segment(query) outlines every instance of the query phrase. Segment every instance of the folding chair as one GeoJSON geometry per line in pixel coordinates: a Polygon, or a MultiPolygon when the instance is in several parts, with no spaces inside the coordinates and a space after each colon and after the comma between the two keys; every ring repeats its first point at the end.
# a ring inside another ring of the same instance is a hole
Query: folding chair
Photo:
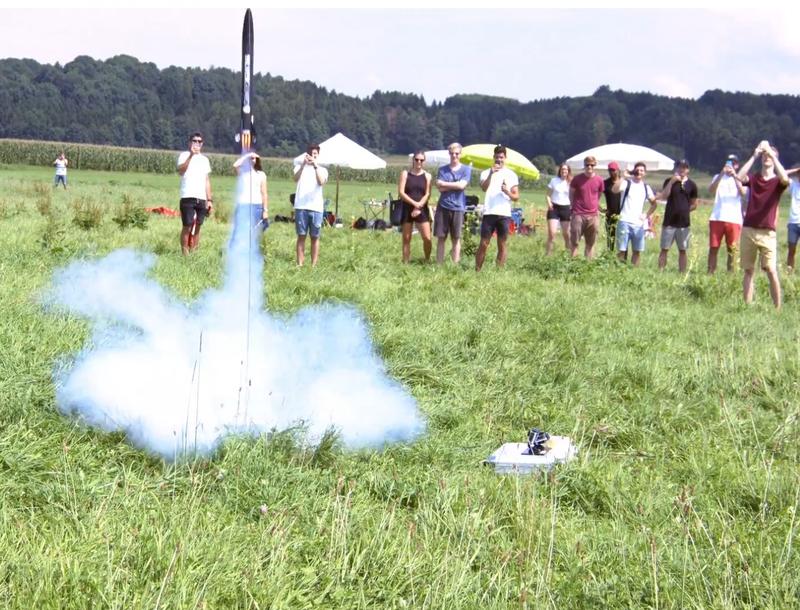
{"type": "Polygon", "coordinates": [[[385,201],[377,201],[373,199],[363,202],[364,212],[364,216],[369,226],[372,226],[368,223],[373,223],[379,219],[385,221],[384,217],[386,205],[385,201]]]}

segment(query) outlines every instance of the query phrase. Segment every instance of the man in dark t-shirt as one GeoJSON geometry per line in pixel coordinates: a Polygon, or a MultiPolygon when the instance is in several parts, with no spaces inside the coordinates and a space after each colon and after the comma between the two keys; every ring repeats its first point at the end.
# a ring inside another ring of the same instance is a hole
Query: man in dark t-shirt
{"type": "Polygon", "coordinates": [[[697,208],[698,191],[697,186],[688,176],[690,168],[688,161],[683,159],[675,163],[673,176],[664,182],[663,189],[657,198],[667,200],[660,243],[661,248],[658,264],[659,269],[664,269],[666,265],[668,252],[673,242],[677,243],[679,254],[679,269],[681,273],[686,272],[688,259],[687,252],[690,239],[690,213],[697,208]]]}
{"type": "Polygon", "coordinates": [[[776,230],[777,211],[781,196],[789,184],[788,174],[778,159],[778,149],[765,140],[759,143],[750,159],[739,169],[738,178],[751,189],[748,204],[744,217],[741,238],[741,265],[744,272],[743,285],[743,295],[745,303],[751,303],[754,295],[754,271],[757,254],[761,254],[761,266],[768,278],[771,296],[776,309],[781,308],[781,290],[779,277],[777,271],[777,245],[776,230]],[[757,158],[761,160],[761,168],[759,173],[749,173],[757,158]]]}
{"type": "Polygon", "coordinates": [[[607,242],[607,247],[609,251],[614,252],[616,248],[616,225],[620,215],[622,193],[614,193],[612,189],[614,184],[620,177],[620,168],[617,162],[613,161],[608,165],[609,178],[604,180],[604,195],[606,204],[605,213],[606,218],[605,222],[607,242]]]}

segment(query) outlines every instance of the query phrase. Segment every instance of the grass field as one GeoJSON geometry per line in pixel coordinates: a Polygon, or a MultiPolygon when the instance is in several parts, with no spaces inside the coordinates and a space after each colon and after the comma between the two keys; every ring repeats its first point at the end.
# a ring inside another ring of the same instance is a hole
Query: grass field
{"type": "MultiPolygon", "coordinates": [[[[689,274],[679,275],[673,250],[666,273],[656,271],[657,243],[650,241],[639,270],[624,266],[602,251],[597,261],[569,260],[561,248],[545,259],[543,226],[533,237],[512,236],[507,267],[474,273],[471,255],[458,266],[420,265],[421,245],[415,236],[411,265],[400,265],[400,235],[325,228],[319,267],[295,268],[293,226],[275,222],[265,236],[264,292],[269,311],[286,316],[311,303],[350,302],[363,311],[388,372],[411,390],[427,420],[427,432],[417,443],[350,452],[335,442],[309,448],[295,431],[275,432],[258,439],[229,439],[213,457],[170,465],[131,447],[122,435],[99,433],[63,417],[55,408],[52,370],[60,359],[81,350],[90,333],[85,320],[46,312],[39,301],[54,272],[75,258],[97,258],[124,246],[157,254],[153,277],[186,302],[221,282],[224,249],[231,225],[209,220],[200,250],[186,259],[179,254],[177,218],[151,217],[145,229],[120,230],[111,219],[124,204],[176,207],[177,176],[72,171],[70,191],[52,191],[50,168],[0,167],[0,592],[0,606],[13,608],[793,608],[800,602],[800,563],[796,549],[800,486],[797,397],[800,375],[800,285],[782,270],[785,306],[775,313],[762,275],[757,278],[755,304],[742,304],[740,274],[705,275],[708,206],[695,212],[689,274]],[[571,436],[580,447],[578,459],[545,475],[497,476],[480,462],[504,441],[521,441],[532,426],[571,436]],[[86,231],[72,223],[77,211],[100,222],[86,231]]],[[[342,184],[340,198],[342,216],[361,216],[360,200],[385,198],[391,184],[342,184]]],[[[288,214],[291,182],[270,182],[271,214],[288,214]]],[[[215,178],[215,199],[225,218],[234,188],[233,178],[215,178]]],[[[543,208],[543,192],[523,193],[523,209],[543,208]]],[[[785,232],[781,230],[781,259],[785,258],[785,232]]]]}

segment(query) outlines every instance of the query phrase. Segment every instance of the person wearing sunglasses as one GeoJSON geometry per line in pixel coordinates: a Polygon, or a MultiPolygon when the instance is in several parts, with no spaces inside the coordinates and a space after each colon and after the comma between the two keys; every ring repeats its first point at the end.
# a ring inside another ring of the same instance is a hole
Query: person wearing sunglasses
{"type": "Polygon", "coordinates": [[[199,132],[193,132],[189,139],[189,150],[181,152],[177,161],[177,170],[180,177],[180,209],[182,224],[180,239],[182,253],[185,255],[194,250],[199,246],[201,227],[207,215],[211,213],[213,206],[213,200],[210,179],[211,168],[208,158],[201,153],[203,142],[203,135],[199,132]]]}
{"type": "Polygon", "coordinates": [[[588,260],[594,257],[594,248],[599,228],[599,199],[605,188],[603,179],[594,172],[597,162],[595,156],[587,156],[584,160],[584,171],[573,178],[570,184],[570,200],[572,204],[572,214],[570,222],[571,256],[577,256],[579,241],[583,237],[585,241],[585,255],[588,260]]]}
{"type": "Polygon", "coordinates": [[[432,178],[431,174],[424,170],[425,153],[419,149],[412,156],[412,165],[410,169],[402,171],[398,183],[398,195],[402,203],[402,261],[407,264],[410,260],[411,240],[414,222],[422,239],[425,262],[430,262],[430,258],[432,247],[430,216],[427,204],[430,198],[432,178]]]}

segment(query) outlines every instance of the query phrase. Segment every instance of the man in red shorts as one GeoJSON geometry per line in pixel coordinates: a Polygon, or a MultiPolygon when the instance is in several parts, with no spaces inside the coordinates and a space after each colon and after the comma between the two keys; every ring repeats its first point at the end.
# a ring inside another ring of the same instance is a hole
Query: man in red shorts
{"type": "Polygon", "coordinates": [[[579,240],[584,237],[585,243],[585,255],[588,260],[594,257],[594,248],[599,228],[599,203],[600,197],[604,192],[605,187],[603,179],[595,173],[596,159],[592,156],[587,156],[584,160],[584,172],[574,177],[570,184],[570,199],[572,203],[572,214],[570,226],[571,256],[577,256],[579,240]]]}
{"type": "Polygon", "coordinates": [[[708,190],[714,198],[714,205],[709,220],[709,232],[708,273],[712,274],[716,272],[718,253],[724,236],[727,252],[727,271],[733,271],[735,262],[735,251],[738,247],[742,223],[742,198],[747,192],[737,174],[739,167],[739,161],[736,155],[730,154],[726,160],[720,172],[714,176],[708,190]]]}

